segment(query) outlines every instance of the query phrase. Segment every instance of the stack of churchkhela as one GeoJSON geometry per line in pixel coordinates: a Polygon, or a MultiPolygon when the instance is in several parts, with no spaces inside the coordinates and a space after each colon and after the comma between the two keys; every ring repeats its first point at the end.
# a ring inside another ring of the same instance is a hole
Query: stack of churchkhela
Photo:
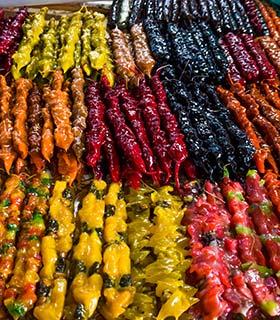
{"type": "Polygon", "coordinates": [[[130,249],[126,242],[127,222],[126,202],[123,197],[122,187],[120,183],[111,183],[109,187],[108,192],[105,198],[105,216],[103,237],[105,244],[105,248],[103,252],[103,283],[103,295],[104,299],[100,311],[103,316],[108,319],[110,318],[115,319],[119,317],[124,313],[126,309],[133,301],[135,289],[132,283],[131,274],[131,266],[130,249]]]}
{"type": "Polygon", "coordinates": [[[74,247],[72,255],[72,263],[70,269],[70,275],[71,287],[67,294],[64,312],[64,316],[68,319],[87,319],[91,317],[96,310],[102,291],[103,281],[100,271],[102,260],[102,251],[104,222],[105,206],[104,195],[105,197],[106,182],[102,180],[94,180],[87,195],[82,199],[82,207],[78,212],[78,219],[75,233],[79,233],[73,237],[77,237],[77,243],[74,247]],[[94,216],[91,212],[95,212],[94,216]]]}
{"type": "Polygon", "coordinates": [[[57,180],[53,188],[51,196],[49,200],[49,211],[48,224],[46,229],[46,233],[42,239],[41,246],[42,261],[43,265],[40,271],[40,282],[38,286],[38,294],[35,308],[33,313],[36,319],[44,319],[49,316],[61,318],[63,314],[65,300],[67,289],[67,261],[73,244],[72,235],[75,228],[73,210],[73,203],[72,190],[67,186],[67,182],[57,180]]]}
{"type": "Polygon", "coordinates": [[[136,288],[135,298],[132,304],[126,311],[122,319],[135,319],[143,317],[143,319],[153,318],[160,319],[165,319],[169,317],[179,318],[194,304],[199,300],[193,297],[197,290],[184,282],[186,268],[190,266],[190,259],[185,259],[186,253],[187,239],[184,228],[181,224],[185,211],[182,207],[183,203],[180,198],[172,194],[173,188],[169,186],[165,186],[156,191],[150,188],[145,187],[137,191],[133,190],[127,195],[128,203],[128,211],[130,222],[128,225],[128,243],[131,245],[133,266],[132,271],[132,278],[135,282],[136,288]]]}
{"type": "Polygon", "coordinates": [[[6,180],[4,187],[4,189],[1,194],[1,238],[0,265],[1,271],[0,290],[1,318],[6,318],[6,313],[4,309],[4,296],[7,282],[8,282],[10,277],[13,273],[14,260],[17,254],[16,241],[16,237],[19,230],[21,219],[21,211],[25,197],[25,181],[26,177],[22,174],[20,175],[13,175],[6,180]]]}
{"type": "Polygon", "coordinates": [[[95,319],[144,320],[192,319],[199,320],[247,319],[251,320],[278,319],[280,315],[280,98],[278,77],[280,70],[280,20],[273,6],[261,0],[174,0],[170,1],[114,0],[109,11],[105,14],[83,6],[79,11],[57,16],[46,7],[29,12],[25,7],[10,15],[0,9],[0,304],[0,319],[77,320],[95,319]]]}
{"type": "Polygon", "coordinates": [[[6,288],[4,294],[4,303],[9,313],[15,318],[23,316],[34,307],[36,300],[36,286],[39,280],[39,271],[42,266],[42,255],[40,249],[40,245],[46,228],[44,220],[48,210],[48,200],[52,181],[49,173],[44,171],[40,174],[35,176],[27,187],[25,199],[26,203],[21,214],[21,224],[19,229],[19,224],[12,223],[8,225],[11,232],[15,234],[19,233],[16,248],[17,250],[14,259],[14,264],[12,276],[6,284],[6,288]]]}

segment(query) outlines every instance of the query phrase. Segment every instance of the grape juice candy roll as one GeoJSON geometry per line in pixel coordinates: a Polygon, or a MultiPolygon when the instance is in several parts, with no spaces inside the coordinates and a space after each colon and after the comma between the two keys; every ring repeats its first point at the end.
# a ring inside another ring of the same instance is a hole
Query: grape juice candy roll
{"type": "Polygon", "coordinates": [[[132,166],[141,173],[145,173],[146,169],[141,150],[135,136],[131,130],[127,125],[124,117],[120,109],[119,102],[119,98],[115,90],[111,89],[108,84],[108,80],[103,77],[102,80],[105,93],[104,95],[107,107],[106,114],[110,123],[113,127],[117,143],[124,153],[126,157],[131,163],[132,166]]]}
{"type": "Polygon", "coordinates": [[[75,65],[74,54],[76,45],[79,40],[80,35],[82,26],[82,14],[81,12],[77,12],[75,13],[74,13],[70,20],[68,28],[65,33],[65,44],[62,46],[60,55],[60,59],[59,63],[64,73],[65,73],[71,68],[75,65]]]}
{"type": "Polygon", "coordinates": [[[16,96],[15,103],[12,110],[12,115],[13,113],[15,119],[14,123],[13,138],[13,142],[16,150],[23,159],[27,158],[28,152],[28,140],[26,124],[28,107],[28,99],[27,101],[29,91],[32,87],[32,82],[27,79],[21,78],[16,81],[16,96]]]}
{"type": "Polygon", "coordinates": [[[199,0],[198,2],[199,6],[200,16],[203,20],[209,19],[209,14],[210,16],[208,9],[207,0],[199,0]]]}
{"type": "Polygon", "coordinates": [[[101,156],[101,148],[105,141],[106,128],[105,125],[105,106],[102,100],[98,83],[93,80],[89,83],[85,95],[85,102],[88,109],[86,141],[87,157],[86,158],[87,164],[94,169],[97,164],[100,160],[101,156]]]}
{"type": "Polygon", "coordinates": [[[42,265],[40,247],[40,243],[45,231],[45,227],[44,217],[46,217],[48,209],[48,200],[52,183],[50,174],[47,172],[42,172],[34,177],[31,183],[28,187],[26,196],[27,200],[22,212],[21,221],[21,229],[19,233],[15,262],[12,275],[6,287],[4,303],[10,315],[15,319],[25,316],[27,312],[33,308],[37,299],[37,295],[36,286],[39,281],[39,271],[42,265]]]}
{"type": "Polygon", "coordinates": [[[149,48],[145,32],[144,31],[143,27],[140,23],[139,25],[135,24],[131,28],[130,32],[132,36],[134,50],[135,56],[136,64],[138,67],[142,72],[150,77],[153,68],[155,64],[155,61],[152,56],[149,48]]]}
{"type": "Polygon", "coordinates": [[[32,56],[30,60],[30,62],[27,66],[25,70],[26,77],[32,80],[35,79],[39,71],[39,64],[41,53],[39,46],[37,45],[32,52],[32,56]]]}
{"type": "Polygon", "coordinates": [[[69,16],[65,15],[62,15],[60,19],[57,28],[58,29],[56,35],[58,46],[58,60],[60,60],[63,54],[63,49],[66,44],[66,38],[65,38],[67,30],[68,30],[70,21],[69,16]]]}
{"type": "Polygon", "coordinates": [[[254,263],[265,266],[266,262],[265,258],[262,252],[262,246],[261,242],[256,233],[254,229],[253,223],[248,213],[249,205],[246,201],[244,195],[244,191],[240,183],[231,180],[227,171],[225,171],[224,177],[222,181],[221,188],[223,194],[226,199],[229,210],[232,216],[231,220],[237,234],[237,240],[239,244],[239,255],[243,263],[249,262],[254,263]]]}
{"type": "Polygon", "coordinates": [[[134,79],[138,77],[138,73],[137,68],[134,62],[134,60],[129,48],[127,40],[123,31],[119,30],[118,28],[114,28],[111,32],[112,39],[113,43],[112,44],[113,52],[115,59],[117,71],[121,77],[122,77],[128,81],[132,79],[134,79]]]}
{"type": "Polygon", "coordinates": [[[273,106],[279,110],[280,108],[280,96],[278,92],[278,86],[271,85],[268,83],[262,83],[261,88],[263,90],[266,100],[273,106]]]}
{"type": "Polygon", "coordinates": [[[91,34],[94,23],[94,21],[92,13],[88,11],[86,11],[83,16],[83,23],[81,35],[82,48],[81,65],[85,73],[86,73],[88,77],[92,72],[89,60],[89,54],[91,50],[91,34]]]}
{"type": "Polygon", "coordinates": [[[149,41],[150,48],[154,56],[157,61],[168,61],[170,58],[170,54],[167,42],[163,35],[161,33],[160,26],[157,22],[153,20],[154,21],[149,20],[151,21],[145,21],[144,26],[145,31],[147,35],[147,37],[149,41]]]}
{"type": "Polygon", "coordinates": [[[110,177],[112,182],[119,182],[120,180],[120,162],[118,153],[116,149],[116,146],[109,128],[106,125],[105,140],[103,146],[103,148],[109,171],[110,177]]]}
{"type": "Polygon", "coordinates": [[[12,74],[15,79],[19,79],[21,76],[22,69],[30,63],[32,51],[37,44],[39,43],[41,34],[43,33],[46,22],[46,14],[49,9],[45,7],[38,12],[34,14],[33,18],[28,22],[29,26],[25,26],[25,32],[24,36],[16,53],[14,54],[13,59],[12,74]]]}
{"type": "Polygon", "coordinates": [[[28,132],[29,154],[33,163],[36,167],[37,171],[41,172],[44,168],[45,163],[41,153],[42,130],[43,124],[43,118],[41,108],[42,101],[42,97],[41,92],[37,85],[34,82],[33,87],[30,91],[28,99],[29,105],[29,113],[28,124],[29,128],[28,132]]]}
{"type": "Polygon", "coordinates": [[[259,70],[255,62],[249,54],[239,37],[230,32],[224,38],[231,54],[233,57],[236,63],[240,69],[241,73],[245,78],[245,79],[249,81],[253,81],[257,79],[259,76],[259,70]]]}
{"type": "Polygon", "coordinates": [[[104,301],[101,305],[101,313],[106,319],[117,318],[123,314],[128,306],[133,302],[135,292],[135,288],[132,283],[131,274],[131,266],[130,249],[125,240],[124,236],[127,231],[127,221],[126,203],[123,197],[120,183],[111,183],[107,194],[105,197],[105,211],[104,238],[106,245],[106,247],[103,253],[103,283],[104,281],[103,291],[104,301]]]}
{"type": "Polygon", "coordinates": [[[85,149],[85,139],[86,121],[88,114],[87,108],[85,104],[84,90],[84,86],[85,82],[82,69],[80,68],[76,68],[72,70],[73,81],[72,79],[71,89],[73,100],[72,112],[73,122],[73,135],[74,133],[73,149],[76,155],[78,160],[81,160],[85,149]]]}
{"type": "Polygon", "coordinates": [[[221,46],[225,53],[228,63],[228,73],[227,77],[230,83],[230,84],[239,83],[242,85],[243,85],[247,82],[246,81],[241,75],[237,67],[226,43],[221,38],[220,42],[221,46]]]}
{"type": "Polygon", "coordinates": [[[261,1],[257,0],[256,1],[256,2],[263,17],[267,25],[270,35],[275,41],[279,41],[280,37],[280,35],[275,24],[274,25],[274,21],[267,10],[266,7],[261,1]]]}
{"type": "Polygon", "coordinates": [[[69,289],[64,310],[64,316],[68,319],[89,319],[95,313],[102,290],[103,281],[100,272],[102,261],[102,236],[104,228],[104,223],[105,203],[104,198],[106,185],[105,181],[99,180],[94,180],[91,185],[88,194],[82,200],[82,206],[77,215],[80,226],[78,236],[77,243],[73,249],[72,264],[70,268],[70,273],[73,280],[69,289]],[[96,215],[91,215],[93,210],[96,215]]]}
{"type": "Polygon", "coordinates": [[[42,239],[41,250],[43,266],[40,272],[40,288],[42,293],[37,301],[36,306],[33,311],[33,314],[36,319],[41,320],[51,316],[55,319],[61,319],[63,313],[67,287],[66,259],[68,254],[72,248],[73,243],[72,238],[72,234],[75,228],[73,210],[73,199],[72,190],[68,187],[66,181],[56,180],[49,202],[49,218],[47,224],[46,234],[42,239]]]}
{"type": "Polygon", "coordinates": [[[277,76],[276,70],[274,68],[270,63],[267,58],[259,43],[256,40],[255,42],[253,36],[246,34],[245,34],[240,35],[240,36],[247,49],[251,54],[255,60],[258,66],[262,79],[275,79],[277,76]]]}
{"type": "Polygon", "coordinates": [[[143,8],[144,0],[133,0],[131,6],[131,8],[128,20],[128,25],[130,29],[133,25],[138,23],[141,22],[142,12],[143,8]]]}
{"type": "Polygon", "coordinates": [[[42,35],[42,41],[44,45],[43,48],[40,59],[39,66],[39,70],[43,78],[46,78],[54,69],[57,63],[57,60],[56,62],[58,52],[57,51],[57,43],[58,41],[56,32],[57,24],[55,18],[51,18],[48,24],[48,28],[46,32],[42,35]]]}
{"type": "Polygon", "coordinates": [[[122,3],[120,17],[118,22],[121,29],[122,28],[127,28],[127,24],[130,12],[130,1],[128,0],[124,0],[122,3]]]}
{"type": "Polygon", "coordinates": [[[1,240],[0,263],[0,269],[1,273],[0,280],[0,318],[7,319],[3,305],[4,295],[4,291],[8,280],[12,274],[13,271],[14,261],[16,254],[16,240],[19,229],[22,208],[26,193],[25,183],[27,178],[23,173],[19,175],[12,175],[6,180],[5,187],[0,198],[1,204],[1,216],[3,217],[0,223],[1,228],[1,240]]]}
{"type": "Polygon", "coordinates": [[[0,125],[0,159],[3,161],[5,170],[9,174],[12,165],[16,157],[16,154],[13,145],[13,138],[12,134],[13,130],[13,125],[11,117],[11,112],[10,107],[12,96],[11,92],[11,88],[7,85],[5,77],[1,75],[0,78],[0,120],[1,118],[0,125]]]}
{"type": "Polygon", "coordinates": [[[177,23],[180,16],[180,9],[181,1],[177,0],[172,0],[172,11],[170,19],[171,22],[175,22],[177,23]]]}
{"type": "Polygon", "coordinates": [[[0,36],[0,54],[9,54],[9,52],[13,51],[14,46],[18,47],[18,42],[19,42],[21,38],[22,28],[25,21],[28,15],[27,9],[26,8],[22,8],[16,13],[15,17],[13,17],[11,21],[5,23],[5,24],[0,36]]]}
{"type": "Polygon", "coordinates": [[[237,123],[239,124],[240,128],[244,130],[249,138],[252,144],[256,149],[256,153],[254,157],[255,162],[258,169],[261,173],[265,173],[265,168],[266,160],[274,169],[276,165],[271,153],[268,149],[263,147],[260,140],[260,136],[256,134],[256,129],[247,116],[246,112],[246,108],[234,97],[233,93],[221,87],[217,87],[217,91],[221,97],[227,107],[233,114],[237,123]]]}
{"type": "Polygon", "coordinates": [[[250,91],[252,96],[258,104],[259,106],[259,108],[262,113],[277,129],[278,131],[280,128],[279,124],[280,120],[280,111],[272,107],[267,101],[261,93],[254,84],[253,84],[250,91]]]}
{"type": "Polygon", "coordinates": [[[65,178],[69,184],[69,186],[73,186],[72,185],[79,173],[81,169],[81,165],[74,154],[71,152],[67,152],[63,150],[62,150],[58,152],[57,157],[58,161],[57,168],[58,172],[64,180],[65,178]]]}
{"type": "Polygon", "coordinates": [[[255,170],[249,170],[246,176],[246,183],[245,187],[246,191],[247,199],[252,209],[250,213],[254,222],[256,230],[260,237],[263,242],[268,254],[269,262],[270,267],[275,271],[278,272],[280,267],[280,262],[278,253],[280,249],[279,244],[276,239],[280,232],[280,227],[279,220],[273,211],[273,207],[271,201],[269,200],[267,192],[265,188],[260,182],[260,177],[255,170]],[[270,214],[270,219],[267,219],[267,214],[270,214]]]}
{"type": "Polygon", "coordinates": [[[43,122],[42,133],[41,148],[41,152],[45,159],[46,159],[49,163],[53,155],[54,149],[54,127],[53,120],[51,115],[51,111],[48,97],[50,93],[51,88],[49,86],[45,86],[43,90],[44,94],[43,95],[43,103],[42,112],[43,122]]]}
{"type": "Polygon", "coordinates": [[[111,48],[109,45],[109,40],[107,32],[107,19],[105,15],[98,12],[94,12],[94,28],[92,32],[91,39],[91,43],[96,49],[90,52],[89,56],[92,68],[99,70],[100,68],[102,69],[101,74],[106,76],[111,86],[115,85],[114,84],[115,78],[114,70],[115,66],[112,59],[113,56],[111,48]]]}
{"type": "Polygon", "coordinates": [[[235,5],[237,9],[240,13],[243,21],[243,25],[246,31],[245,33],[252,35],[254,34],[253,27],[250,22],[249,19],[248,15],[242,2],[244,1],[240,0],[237,0],[235,3],[235,5]]]}
{"type": "Polygon", "coordinates": [[[109,28],[113,29],[114,28],[118,25],[119,19],[120,21],[121,10],[122,2],[124,1],[118,0],[113,0],[110,10],[109,14],[108,23],[109,28]]]}
{"type": "Polygon", "coordinates": [[[265,181],[265,186],[271,201],[273,201],[272,202],[276,209],[278,216],[280,215],[280,205],[279,201],[280,197],[280,185],[278,177],[279,176],[270,170],[268,170],[265,175],[264,177],[265,181]]]}
{"type": "Polygon", "coordinates": [[[167,96],[160,78],[159,71],[152,78],[152,87],[156,98],[158,109],[159,114],[161,118],[163,124],[166,129],[166,132],[170,143],[170,147],[169,152],[173,160],[175,160],[175,178],[176,186],[179,190],[179,172],[181,164],[185,161],[188,156],[187,148],[184,141],[184,137],[179,128],[176,117],[174,115],[171,111],[167,101],[167,96]]]}
{"type": "Polygon", "coordinates": [[[269,31],[261,13],[255,1],[253,0],[244,0],[243,3],[245,9],[251,24],[253,26],[254,30],[258,36],[267,35],[269,35],[269,31]]]}
{"type": "Polygon", "coordinates": [[[139,142],[142,152],[146,167],[148,172],[152,173],[153,182],[158,183],[158,172],[155,172],[155,162],[156,162],[148,137],[144,123],[138,108],[138,102],[128,90],[125,86],[125,83],[119,83],[116,88],[117,92],[119,92],[120,96],[121,104],[121,109],[125,115],[129,122],[138,142],[139,142]]]}
{"type": "Polygon", "coordinates": [[[55,126],[54,135],[55,142],[57,146],[66,151],[69,149],[74,139],[74,137],[71,125],[71,109],[68,93],[62,89],[63,81],[64,80],[62,72],[60,70],[56,70],[53,75],[52,89],[44,94],[50,109],[55,126]]]}
{"type": "Polygon", "coordinates": [[[165,181],[168,182],[171,176],[171,160],[169,154],[169,150],[170,146],[166,138],[165,132],[161,128],[160,116],[159,115],[156,100],[151,89],[148,85],[144,78],[140,83],[139,88],[139,93],[138,93],[141,98],[140,102],[140,107],[147,126],[146,127],[152,142],[152,146],[154,151],[156,155],[160,161],[160,165],[165,175],[165,181]]]}
{"type": "Polygon", "coordinates": [[[264,50],[267,55],[267,56],[270,61],[274,66],[279,74],[280,70],[280,49],[277,43],[271,37],[267,36],[263,36],[263,37],[258,38],[258,40],[260,44],[264,50]]]}

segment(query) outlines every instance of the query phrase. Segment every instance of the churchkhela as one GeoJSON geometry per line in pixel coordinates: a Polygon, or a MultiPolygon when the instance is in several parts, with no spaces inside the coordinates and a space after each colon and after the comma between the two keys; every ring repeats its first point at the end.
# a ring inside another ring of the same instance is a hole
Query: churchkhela
{"type": "Polygon", "coordinates": [[[58,11],[53,7],[0,10],[0,303],[0,319],[77,320],[96,319],[115,320],[146,320],[189,319],[196,320],[249,319],[277,319],[280,315],[279,247],[280,225],[280,96],[279,92],[280,52],[280,19],[274,5],[260,0],[164,0],[142,1],[114,0],[110,9],[83,6],[77,11],[58,11]]]}

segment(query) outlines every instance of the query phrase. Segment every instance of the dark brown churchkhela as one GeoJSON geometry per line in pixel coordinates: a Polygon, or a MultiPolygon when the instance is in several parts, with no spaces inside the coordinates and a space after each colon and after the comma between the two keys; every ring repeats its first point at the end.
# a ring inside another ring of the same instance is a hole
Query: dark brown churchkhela
{"type": "Polygon", "coordinates": [[[133,26],[134,24],[139,23],[141,16],[142,7],[144,3],[144,0],[133,0],[131,4],[131,10],[129,15],[128,22],[129,27],[133,26]]]}
{"type": "Polygon", "coordinates": [[[74,136],[73,149],[78,160],[82,158],[83,153],[85,149],[85,141],[84,132],[86,128],[87,111],[87,107],[85,106],[84,95],[84,84],[85,82],[82,69],[80,68],[75,68],[72,72],[73,79],[71,87],[73,102],[72,112],[73,116],[73,132],[74,136]]]}
{"type": "Polygon", "coordinates": [[[112,3],[109,15],[108,24],[109,27],[112,28],[116,27],[118,23],[120,18],[121,10],[122,1],[120,0],[114,0],[112,3]]]}
{"type": "Polygon", "coordinates": [[[41,106],[42,100],[41,93],[37,85],[34,83],[29,95],[28,101],[29,107],[28,125],[29,125],[28,137],[29,149],[29,153],[31,160],[35,165],[37,170],[39,171],[43,170],[44,166],[44,161],[41,154],[41,145],[42,135],[43,119],[42,115],[41,106]]]}
{"type": "Polygon", "coordinates": [[[44,93],[43,97],[44,101],[44,106],[42,109],[43,120],[44,122],[42,130],[42,136],[41,147],[42,153],[45,159],[46,159],[49,163],[53,155],[54,147],[54,138],[53,134],[54,126],[53,121],[51,115],[50,106],[48,100],[48,96],[50,91],[50,87],[46,86],[44,89],[44,93]]]}

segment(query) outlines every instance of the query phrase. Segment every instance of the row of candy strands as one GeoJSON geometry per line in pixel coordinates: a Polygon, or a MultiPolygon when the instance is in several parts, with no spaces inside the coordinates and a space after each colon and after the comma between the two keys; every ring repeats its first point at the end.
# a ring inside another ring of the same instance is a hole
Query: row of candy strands
{"type": "Polygon", "coordinates": [[[7,19],[1,10],[0,52],[3,65],[0,81],[0,158],[2,162],[1,182],[0,319],[93,319],[231,319],[235,317],[250,319],[269,319],[280,315],[279,296],[279,182],[278,178],[279,156],[279,17],[268,4],[253,0],[235,1],[220,0],[180,1],[117,1],[113,2],[108,18],[103,14],[83,8],[78,12],[48,20],[47,7],[28,15],[24,8],[13,17],[7,19]]]}

